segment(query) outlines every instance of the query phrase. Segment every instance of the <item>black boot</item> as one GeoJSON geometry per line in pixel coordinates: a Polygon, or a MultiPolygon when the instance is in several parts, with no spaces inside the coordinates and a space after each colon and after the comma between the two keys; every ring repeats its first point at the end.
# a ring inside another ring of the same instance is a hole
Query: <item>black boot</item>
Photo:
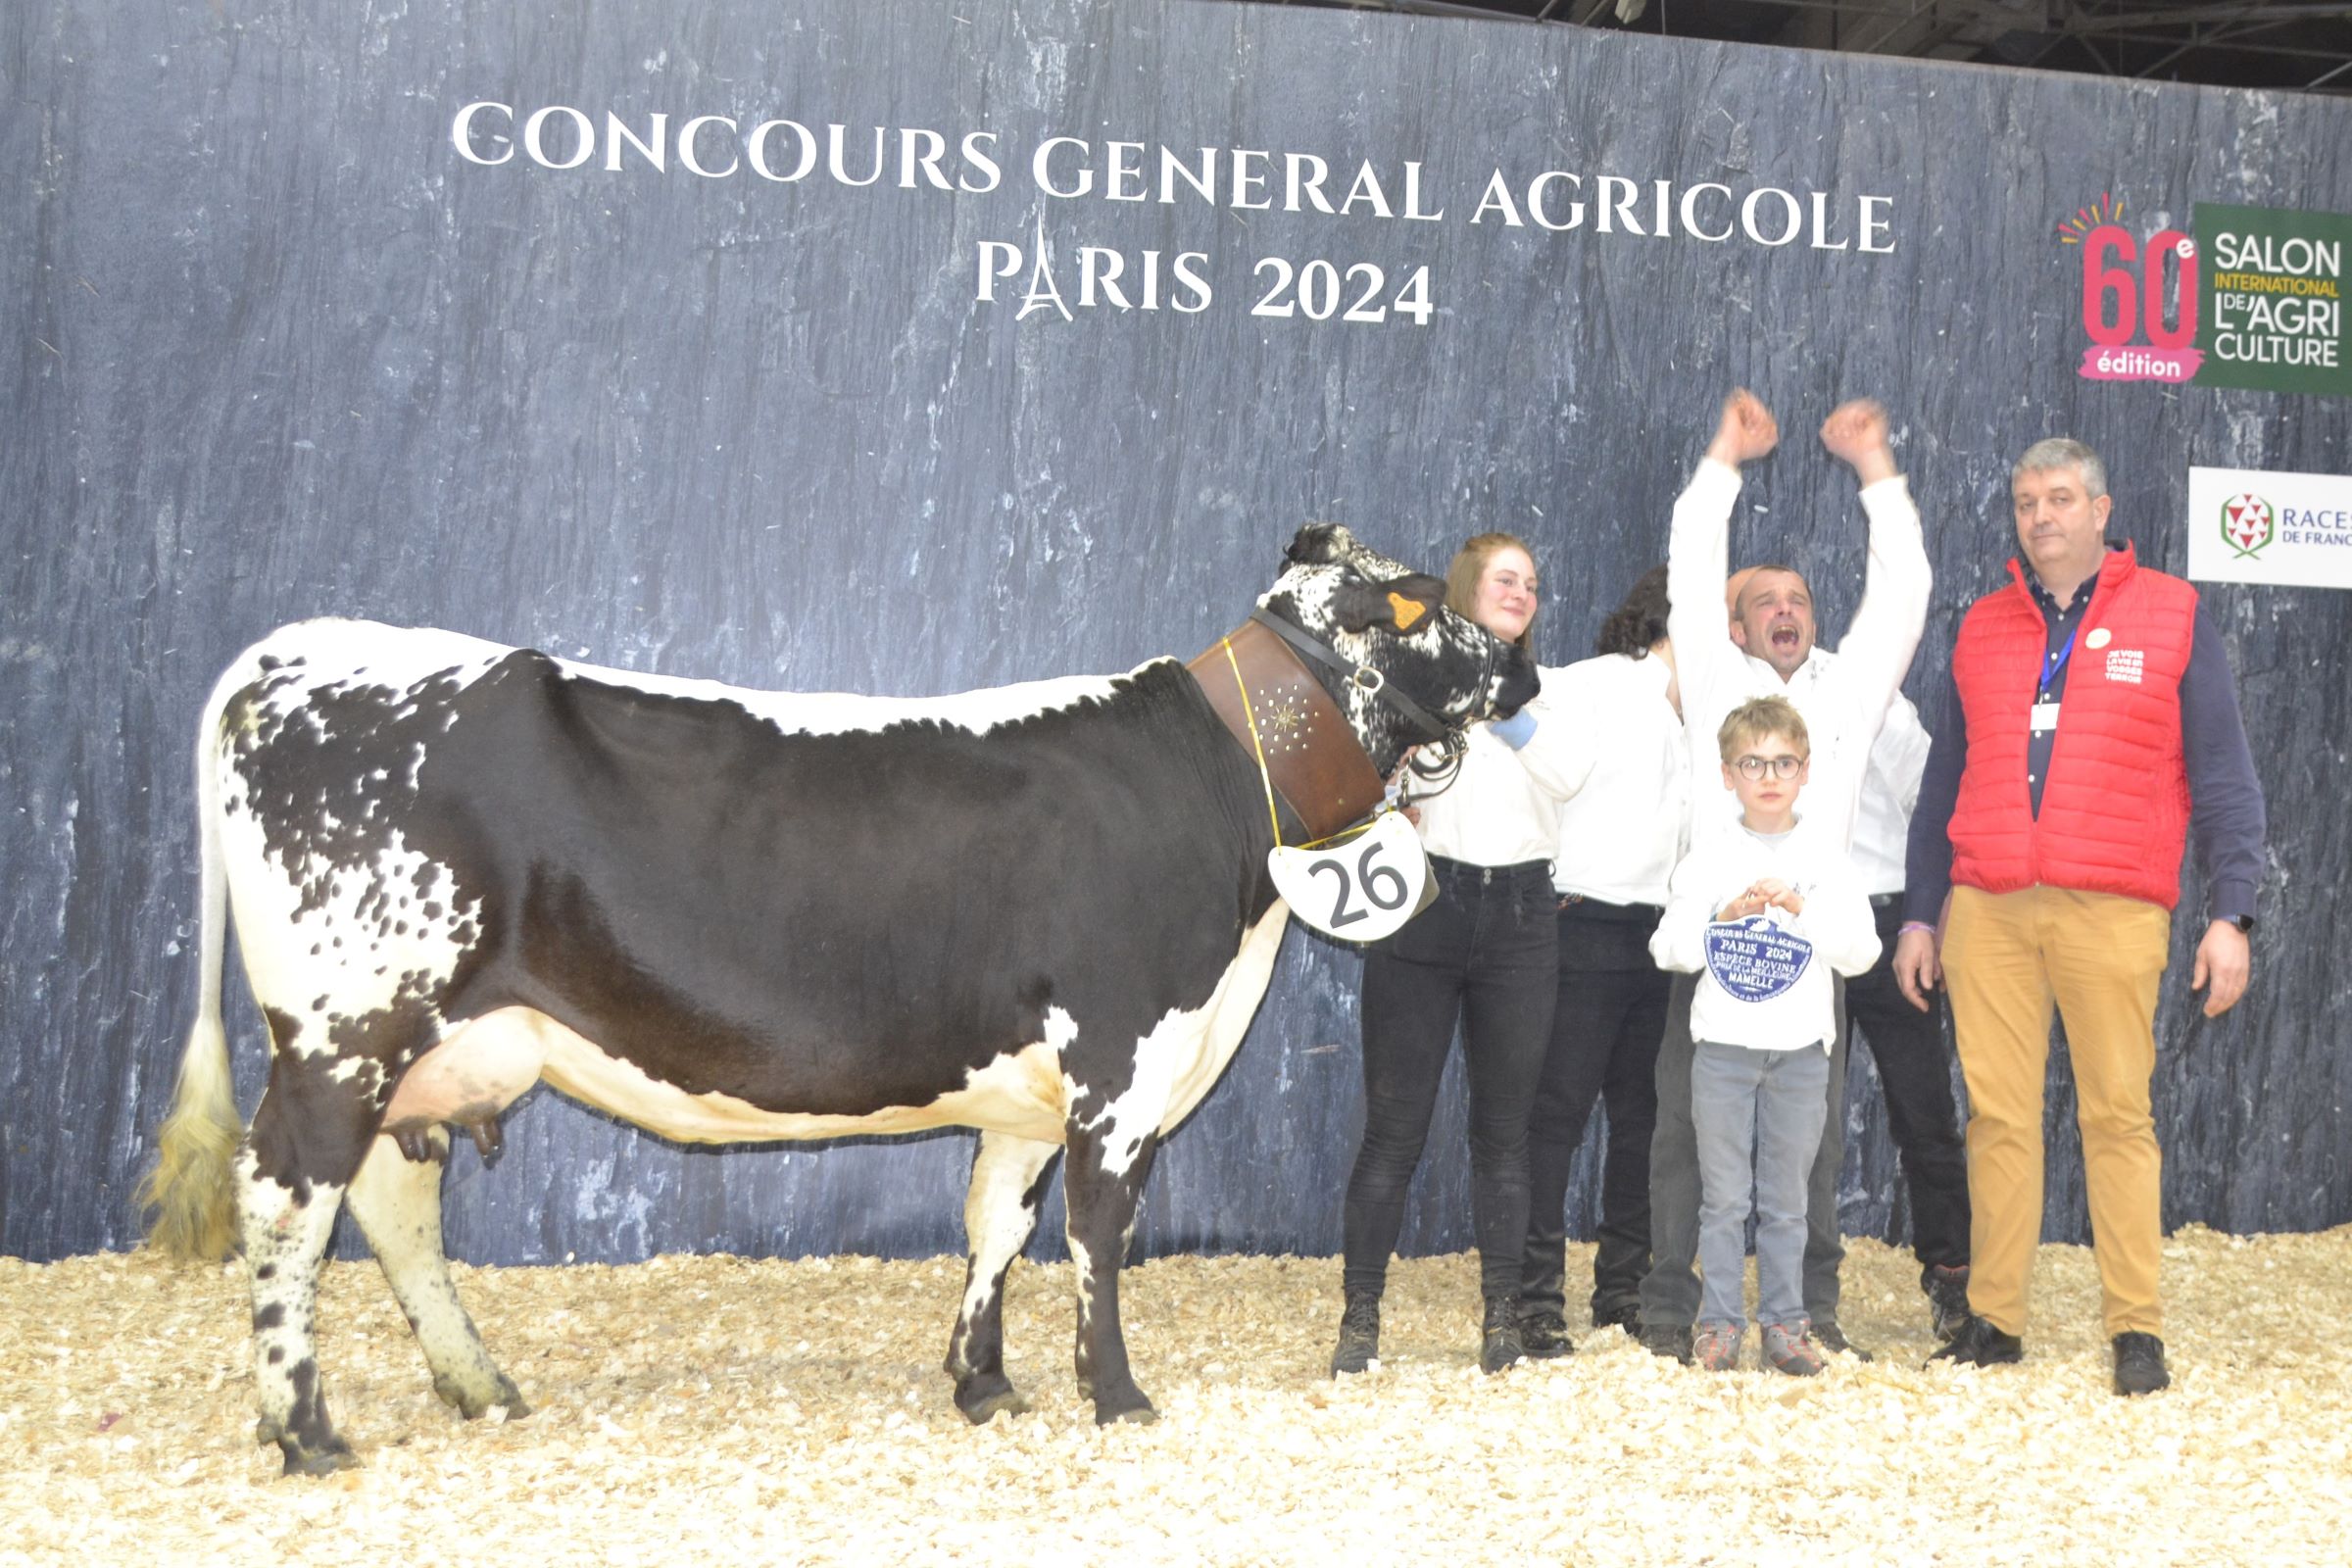
{"type": "Polygon", "coordinates": [[[2000,1330],[1989,1321],[1972,1312],[1949,1343],[1931,1354],[1928,1361],[1950,1360],[1957,1365],[1986,1367],[2020,1362],[2023,1358],[2022,1339],[2000,1330]]]}
{"type": "Polygon", "coordinates": [[[2168,1388],[2171,1381],[2161,1339],[2143,1332],[2128,1332],[2115,1337],[2112,1343],[2114,1361],[2114,1388],[2117,1395],[2129,1396],[2147,1395],[2168,1388]]]}
{"type": "Polygon", "coordinates": [[[1818,1346],[1835,1353],[1848,1354],[1861,1362],[1868,1363],[1874,1360],[1872,1353],[1849,1341],[1835,1317],[1826,1316],[1812,1321],[1811,1337],[1818,1346]]]}
{"type": "Polygon", "coordinates": [[[1482,1324],[1481,1370],[1492,1376],[1517,1363],[1524,1358],[1526,1351],[1517,1315],[1517,1304],[1514,1298],[1507,1296],[1493,1296],[1486,1298],[1482,1324]]]}
{"type": "Polygon", "coordinates": [[[1971,1313],[1968,1298],[1969,1268],[1967,1264],[1934,1265],[1923,1270],[1922,1287],[1931,1303],[1933,1332],[1937,1340],[1948,1343],[1962,1331],[1971,1313]]]}
{"type": "Polygon", "coordinates": [[[1694,1363],[1694,1330],[1692,1325],[1643,1324],[1639,1332],[1642,1345],[1653,1354],[1689,1366],[1694,1363]]]}
{"type": "Polygon", "coordinates": [[[1564,1318],[1560,1313],[1544,1310],[1523,1313],[1519,1324],[1524,1354],[1531,1359],[1552,1359],[1572,1353],[1575,1348],[1565,1329],[1564,1318]]]}
{"type": "Polygon", "coordinates": [[[1381,1297],[1375,1292],[1351,1291],[1347,1293],[1336,1348],[1330,1365],[1330,1373],[1333,1378],[1365,1372],[1378,1354],[1381,1297]]]}

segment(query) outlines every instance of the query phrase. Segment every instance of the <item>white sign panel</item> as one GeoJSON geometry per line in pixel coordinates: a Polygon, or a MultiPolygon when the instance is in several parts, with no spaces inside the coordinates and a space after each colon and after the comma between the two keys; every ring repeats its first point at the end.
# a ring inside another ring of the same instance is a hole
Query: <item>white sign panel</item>
{"type": "Polygon", "coordinates": [[[2352,476],[2191,466],[2188,490],[2188,576],[2199,581],[2352,588],[2352,476]]]}

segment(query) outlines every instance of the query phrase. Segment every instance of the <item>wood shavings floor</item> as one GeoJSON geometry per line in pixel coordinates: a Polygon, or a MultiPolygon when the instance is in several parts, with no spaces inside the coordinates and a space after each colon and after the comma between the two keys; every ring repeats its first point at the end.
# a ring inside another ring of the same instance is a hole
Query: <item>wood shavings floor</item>
{"type": "Polygon", "coordinates": [[[2352,1230],[2236,1239],[2190,1227],[2165,1252],[2174,1389],[2142,1401],[2112,1396],[2089,1251],[2043,1248],[2026,1365],[1984,1372],[1920,1369],[1931,1343],[1909,1254],[1858,1241],[1847,1262],[1845,1327],[1880,1356],[1804,1383],[1762,1371],[1710,1376],[1652,1358],[1617,1331],[1582,1334],[1577,1355],[1487,1380],[1475,1371],[1476,1272],[1462,1255],[1396,1265],[1379,1369],[1339,1386],[1322,1376],[1339,1306],[1336,1259],[1169,1258],[1129,1269],[1121,1288],[1140,1380],[1163,1412],[1159,1426],[1098,1431],[1072,1381],[1069,1270],[1016,1266],[1007,1310],[1007,1368],[1036,1409],[975,1430],[955,1414],[939,1365],[961,1285],[961,1260],[661,1258],[637,1267],[461,1268],[460,1287],[494,1352],[536,1407],[527,1420],[462,1424],[434,1399],[413,1340],[371,1262],[330,1266],[318,1313],[330,1408],[366,1468],[322,1482],[278,1480],[276,1450],[254,1447],[242,1270],[175,1268],[144,1255],[0,1262],[0,1563],[566,1563],[1524,1564],[2201,1565],[2343,1562],[2352,1550],[2352,1379],[2340,1325],[2352,1289],[2352,1230]]]}

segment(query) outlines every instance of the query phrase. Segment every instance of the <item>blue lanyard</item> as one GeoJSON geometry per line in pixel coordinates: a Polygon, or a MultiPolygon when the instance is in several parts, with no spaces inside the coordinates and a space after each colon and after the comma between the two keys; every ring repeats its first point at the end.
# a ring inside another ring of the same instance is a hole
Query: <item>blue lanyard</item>
{"type": "Polygon", "coordinates": [[[2067,665],[2081,632],[2081,626],[2079,622],[2061,651],[2051,662],[2049,667],[2040,677],[2037,690],[2043,700],[2047,700],[2047,691],[2067,665]]]}

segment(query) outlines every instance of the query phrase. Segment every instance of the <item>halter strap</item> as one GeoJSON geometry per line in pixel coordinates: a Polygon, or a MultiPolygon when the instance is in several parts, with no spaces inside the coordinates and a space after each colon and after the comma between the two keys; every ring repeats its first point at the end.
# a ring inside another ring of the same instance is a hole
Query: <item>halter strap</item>
{"type": "Polygon", "coordinates": [[[1451,732],[1451,727],[1439,720],[1411,698],[1392,685],[1378,668],[1343,660],[1335,651],[1261,606],[1251,611],[1250,620],[1270,629],[1294,650],[1334,670],[1354,685],[1387,703],[1422,731],[1421,742],[1437,742],[1451,732]]]}

